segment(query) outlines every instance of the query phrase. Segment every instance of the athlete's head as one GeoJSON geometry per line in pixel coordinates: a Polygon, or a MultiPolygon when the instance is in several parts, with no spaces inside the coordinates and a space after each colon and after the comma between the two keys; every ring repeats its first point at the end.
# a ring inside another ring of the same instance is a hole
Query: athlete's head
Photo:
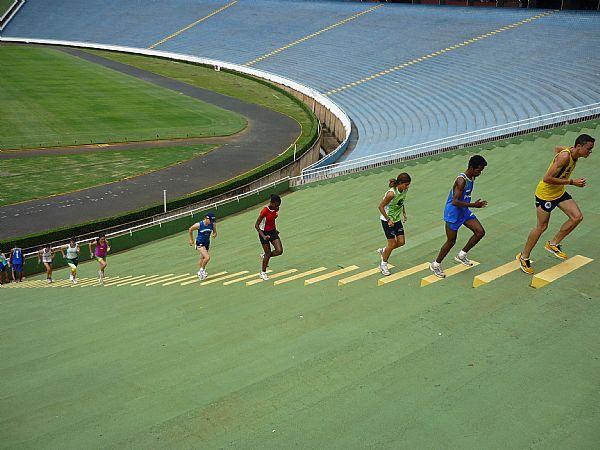
{"type": "Polygon", "coordinates": [[[214,213],[212,212],[210,212],[206,214],[205,219],[208,219],[209,222],[214,223],[216,221],[216,217],[214,213]]]}
{"type": "Polygon", "coordinates": [[[595,140],[594,138],[586,134],[582,134],[576,139],[574,148],[578,153],[579,156],[587,158],[591,153],[594,146],[595,140]]]}
{"type": "Polygon", "coordinates": [[[102,244],[107,241],[106,240],[105,234],[100,234],[98,237],[96,242],[100,244],[102,244]]]}
{"type": "Polygon", "coordinates": [[[470,171],[472,176],[475,177],[479,176],[484,169],[487,165],[487,161],[480,155],[475,155],[470,158],[468,166],[468,170],[470,171]]]}
{"type": "Polygon", "coordinates": [[[75,237],[71,237],[69,240],[69,243],[72,244],[73,247],[76,243],[76,239],[75,237]]]}
{"type": "Polygon", "coordinates": [[[409,174],[404,172],[398,175],[396,179],[390,179],[389,182],[389,187],[395,187],[399,189],[400,190],[407,190],[411,182],[411,178],[409,174]]]}
{"type": "Polygon", "coordinates": [[[270,202],[269,207],[274,210],[278,210],[280,206],[281,202],[281,197],[275,194],[272,194],[270,197],[270,202]]]}

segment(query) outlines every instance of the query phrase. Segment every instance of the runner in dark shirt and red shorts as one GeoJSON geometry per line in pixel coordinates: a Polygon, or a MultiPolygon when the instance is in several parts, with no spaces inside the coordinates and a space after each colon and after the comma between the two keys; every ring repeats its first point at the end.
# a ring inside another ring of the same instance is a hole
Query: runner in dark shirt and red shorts
{"type": "Polygon", "coordinates": [[[275,223],[281,202],[281,198],[277,195],[273,194],[270,199],[270,203],[262,209],[255,224],[255,228],[258,232],[260,241],[262,245],[264,252],[261,256],[262,260],[262,264],[260,276],[263,280],[267,281],[268,277],[266,272],[270,258],[280,256],[283,252],[283,248],[275,223]],[[273,246],[274,250],[271,250],[271,245],[273,246]]]}

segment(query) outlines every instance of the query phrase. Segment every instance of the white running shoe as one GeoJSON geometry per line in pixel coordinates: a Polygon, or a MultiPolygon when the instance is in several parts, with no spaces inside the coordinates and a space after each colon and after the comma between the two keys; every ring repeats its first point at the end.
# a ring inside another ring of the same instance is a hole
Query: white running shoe
{"type": "Polygon", "coordinates": [[[72,281],[72,282],[74,285],[77,284],[77,279],[74,277],[72,281]]]}
{"type": "Polygon", "coordinates": [[[52,283],[52,279],[51,278],[47,278],[47,282],[48,284],[52,283]]]}
{"type": "Polygon", "coordinates": [[[429,265],[430,270],[434,273],[434,275],[440,278],[445,278],[446,276],[442,269],[441,264],[437,264],[436,262],[431,262],[429,265]]]}
{"type": "Polygon", "coordinates": [[[72,274],[70,274],[69,280],[72,281],[73,281],[74,278],[72,274]]]}
{"type": "Polygon", "coordinates": [[[383,255],[385,248],[378,248],[377,251],[380,255],[382,259],[383,262],[383,255]]]}
{"type": "Polygon", "coordinates": [[[202,279],[202,275],[203,271],[201,268],[197,273],[197,275],[200,280],[202,279]]]}
{"type": "Polygon", "coordinates": [[[468,258],[466,254],[464,254],[464,256],[459,253],[454,258],[455,261],[460,263],[466,266],[473,266],[473,264],[468,258]]]}
{"type": "Polygon", "coordinates": [[[205,280],[206,279],[208,275],[206,271],[204,270],[203,270],[200,278],[201,280],[205,280]]]}
{"type": "Polygon", "coordinates": [[[260,272],[259,274],[260,278],[264,281],[268,281],[269,279],[269,278],[266,272],[260,272]]]}
{"type": "Polygon", "coordinates": [[[382,261],[379,266],[380,272],[381,270],[382,275],[386,276],[390,275],[390,270],[389,272],[388,266],[386,262],[382,261]]]}

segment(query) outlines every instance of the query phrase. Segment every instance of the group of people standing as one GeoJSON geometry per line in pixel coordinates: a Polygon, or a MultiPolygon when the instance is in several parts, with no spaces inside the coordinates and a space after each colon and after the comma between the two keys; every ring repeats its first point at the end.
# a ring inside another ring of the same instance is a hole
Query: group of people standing
{"type": "MultiPolygon", "coordinates": [[[[537,219],[537,226],[530,232],[523,251],[515,255],[522,271],[528,274],[534,274],[529,255],[542,234],[547,228],[551,212],[556,206],[569,216],[556,235],[545,244],[545,249],[561,260],[568,257],[562,249],[561,242],[582,220],[583,216],[577,204],[565,190],[565,186],[585,187],[587,181],[583,178],[571,179],[571,175],[579,158],[586,158],[591,154],[595,139],[585,133],[577,138],[573,147],[557,147],[551,163],[535,192],[535,203],[537,219]]],[[[456,177],[447,197],[443,215],[446,238],[435,259],[428,266],[435,276],[442,278],[446,276],[442,267],[443,261],[456,243],[458,231],[463,225],[472,232],[471,237],[454,258],[460,265],[473,266],[467,254],[485,235],[484,227],[471,210],[485,208],[488,202],[482,199],[472,200],[475,179],[480,176],[487,165],[487,161],[480,155],[474,155],[469,160],[467,169],[456,177]]],[[[404,172],[389,181],[389,187],[378,206],[382,228],[387,241],[386,246],[377,249],[381,259],[379,269],[384,276],[390,275],[388,261],[393,251],[406,243],[404,225],[407,219],[406,198],[411,182],[410,174],[404,172]]],[[[270,259],[283,254],[283,247],[275,223],[281,203],[281,197],[272,194],[269,204],[261,209],[255,225],[262,248],[260,278],[268,280],[267,269],[270,259]]],[[[198,230],[195,246],[200,255],[198,277],[203,281],[206,277],[206,265],[210,259],[209,250],[211,235],[216,238],[215,217],[213,213],[209,213],[203,220],[189,228],[190,245],[194,246],[193,231],[198,230]]]]}

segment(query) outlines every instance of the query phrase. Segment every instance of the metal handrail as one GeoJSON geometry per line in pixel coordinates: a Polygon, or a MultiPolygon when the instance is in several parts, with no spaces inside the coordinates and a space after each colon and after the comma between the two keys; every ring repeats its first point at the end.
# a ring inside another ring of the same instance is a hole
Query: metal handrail
{"type": "Polygon", "coordinates": [[[600,102],[584,106],[542,115],[484,129],[467,132],[453,136],[434,140],[401,148],[394,149],[374,155],[362,157],[329,165],[318,169],[305,168],[300,176],[290,179],[293,186],[329,178],[364,169],[384,165],[393,164],[400,161],[442,152],[495,140],[504,139],[513,135],[517,135],[566,122],[584,120],[600,114],[600,102]]]}
{"type": "MultiPolygon", "coordinates": [[[[147,222],[113,232],[106,233],[106,238],[112,238],[128,234],[155,226],[160,226],[165,223],[184,217],[188,216],[192,217],[196,213],[214,208],[216,209],[220,206],[235,201],[239,202],[242,199],[256,194],[277,184],[287,181],[291,177],[284,177],[244,193],[225,199],[220,200],[206,205],[190,209],[173,214],[160,219],[153,218],[147,222]]],[[[80,246],[94,242],[97,236],[76,241],[80,246]]],[[[37,255],[37,251],[31,251],[23,254],[26,258],[37,255]]],[[[52,246],[52,249],[57,250],[65,247],[66,244],[52,246]]]]}

